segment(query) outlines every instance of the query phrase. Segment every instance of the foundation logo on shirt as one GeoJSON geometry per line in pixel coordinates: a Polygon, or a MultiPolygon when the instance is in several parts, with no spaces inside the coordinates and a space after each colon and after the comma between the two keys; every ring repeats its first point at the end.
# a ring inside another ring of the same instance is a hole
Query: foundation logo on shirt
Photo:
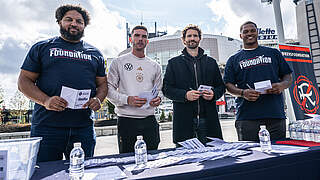
{"type": "Polygon", "coordinates": [[[259,65],[270,64],[272,63],[272,61],[271,57],[264,57],[264,55],[260,56],[257,56],[253,58],[242,60],[239,62],[240,69],[249,68],[259,65]]]}
{"type": "Polygon", "coordinates": [[[139,82],[143,82],[144,77],[143,79],[143,73],[138,72],[137,74],[136,72],[136,80],[139,82]]]}
{"type": "Polygon", "coordinates": [[[317,90],[312,83],[308,78],[302,75],[300,76],[299,76],[295,82],[295,85],[293,91],[294,98],[296,102],[300,105],[301,110],[305,111],[307,113],[311,114],[315,114],[317,111],[319,107],[319,95],[317,90]]]}
{"type": "Polygon", "coordinates": [[[92,60],[92,56],[90,54],[86,54],[81,51],[71,50],[67,50],[59,48],[50,48],[49,51],[49,55],[50,57],[65,58],[75,59],[82,60],[92,60]]]}
{"type": "Polygon", "coordinates": [[[131,63],[127,63],[124,65],[124,69],[128,71],[131,71],[133,69],[133,65],[131,63]]]}

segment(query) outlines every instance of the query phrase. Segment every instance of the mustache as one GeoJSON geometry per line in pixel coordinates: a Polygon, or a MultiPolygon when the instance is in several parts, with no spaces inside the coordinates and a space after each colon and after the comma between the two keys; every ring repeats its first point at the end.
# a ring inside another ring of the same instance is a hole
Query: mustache
{"type": "Polygon", "coordinates": [[[70,26],[68,29],[68,30],[73,29],[75,29],[79,31],[79,30],[80,29],[75,26],[70,26]]]}

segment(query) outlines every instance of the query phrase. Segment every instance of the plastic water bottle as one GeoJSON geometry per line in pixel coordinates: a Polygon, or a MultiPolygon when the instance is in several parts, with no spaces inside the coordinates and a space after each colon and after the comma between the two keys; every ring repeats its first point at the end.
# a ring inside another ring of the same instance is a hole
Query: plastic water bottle
{"type": "Polygon", "coordinates": [[[143,136],[137,136],[137,140],[134,147],[135,151],[135,162],[136,166],[145,166],[148,160],[147,157],[147,149],[146,144],[143,139],[143,136]]]}
{"type": "Polygon", "coordinates": [[[270,135],[265,125],[261,125],[260,128],[259,134],[258,132],[260,143],[262,153],[263,152],[267,152],[271,151],[271,144],[270,135]]]}
{"type": "Polygon", "coordinates": [[[311,120],[310,121],[310,141],[314,141],[315,143],[315,121],[311,120]]]}
{"type": "Polygon", "coordinates": [[[299,120],[298,122],[297,120],[296,129],[296,134],[297,140],[303,140],[303,132],[302,127],[303,121],[299,120]]]}
{"type": "Polygon", "coordinates": [[[74,147],[71,152],[70,155],[70,159],[69,174],[70,180],[80,180],[83,178],[84,174],[84,157],[85,155],[83,150],[81,147],[81,143],[74,143],[74,147]]]}
{"type": "Polygon", "coordinates": [[[296,135],[296,122],[290,122],[289,125],[289,131],[290,139],[296,139],[297,138],[296,135]]]}
{"type": "Polygon", "coordinates": [[[313,129],[314,135],[314,141],[316,142],[320,142],[320,122],[315,122],[314,125],[313,129]]]}
{"type": "Polygon", "coordinates": [[[303,123],[302,129],[303,131],[303,140],[307,141],[311,141],[311,132],[310,125],[309,121],[305,120],[303,123]]]}

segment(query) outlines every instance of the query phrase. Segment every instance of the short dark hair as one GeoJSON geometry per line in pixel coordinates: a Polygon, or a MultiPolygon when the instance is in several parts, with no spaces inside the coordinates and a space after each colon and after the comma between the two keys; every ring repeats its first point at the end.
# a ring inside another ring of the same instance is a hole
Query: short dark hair
{"type": "Polygon", "coordinates": [[[63,5],[56,9],[55,15],[56,21],[57,22],[59,23],[63,18],[64,16],[68,11],[75,10],[83,16],[85,26],[87,26],[89,24],[90,20],[90,16],[87,10],[80,6],[81,5],[76,5],[66,4],[68,5],[63,5]]]}
{"type": "Polygon", "coordinates": [[[240,27],[240,34],[242,32],[243,26],[249,24],[253,24],[257,30],[257,26],[256,23],[255,23],[251,21],[247,21],[243,23],[240,27]]]}
{"type": "Polygon", "coordinates": [[[142,25],[138,25],[136,26],[132,29],[131,34],[135,33],[134,32],[134,30],[136,30],[140,29],[145,30],[148,34],[148,31],[146,27],[142,25]]]}
{"type": "Polygon", "coordinates": [[[182,34],[182,38],[185,39],[187,31],[191,29],[194,30],[196,30],[197,31],[200,39],[201,39],[202,31],[201,33],[201,29],[196,25],[190,24],[188,25],[183,29],[182,34]]]}

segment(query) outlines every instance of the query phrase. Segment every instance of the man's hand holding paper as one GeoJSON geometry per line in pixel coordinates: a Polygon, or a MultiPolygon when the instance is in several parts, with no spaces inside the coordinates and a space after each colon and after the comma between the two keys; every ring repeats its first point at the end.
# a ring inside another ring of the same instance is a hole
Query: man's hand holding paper
{"type": "Polygon", "coordinates": [[[261,93],[262,94],[267,94],[267,90],[272,89],[271,81],[269,80],[264,80],[266,81],[261,81],[254,83],[255,89],[257,91],[261,93]]]}
{"type": "Polygon", "coordinates": [[[136,96],[129,96],[127,102],[128,100],[128,104],[132,106],[141,107],[145,104],[146,104],[147,100],[148,99],[136,96]]]}
{"type": "Polygon", "coordinates": [[[85,108],[88,107],[94,111],[96,111],[101,108],[101,104],[99,103],[101,103],[100,99],[97,99],[97,97],[93,97],[95,98],[90,98],[89,101],[88,101],[81,107],[85,108]]]}
{"type": "Polygon", "coordinates": [[[149,104],[151,105],[149,106],[155,107],[159,106],[161,102],[161,98],[159,96],[151,100],[149,104]]]}
{"type": "Polygon", "coordinates": [[[143,92],[139,94],[139,98],[142,98],[146,100],[146,102],[142,105],[144,106],[138,106],[144,108],[148,108],[150,106],[155,107],[159,105],[161,101],[161,98],[159,97],[157,97],[159,92],[157,88],[158,88],[156,84],[152,89],[151,91],[143,92]]]}
{"type": "Polygon", "coordinates": [[[214,93],[212,90],[212,87],[210,86],[204,85],[200,85],[198,89],[198,90],[201,94],[202,96],[205,100],[209,100],[209,101],[213,99],[214,93]]]}
{"type": "Polygon", "coordinates": [[[280,83],[272,83],[272,88],[267,90],[267,93],[270,94],[280,94],[286,87],[281,84],[283,83],[278,82],[280,83]]]}
{"type": "Polygon", "coordinates": [[[89,101],[90,97],[91,89],[79,90],[67,87],[66,86],[62,86],[60,97],[60,98],[65,100],[67,103],[67,107],[73,109],[81,109],[87,107],[86,103],[89,101]]]}

